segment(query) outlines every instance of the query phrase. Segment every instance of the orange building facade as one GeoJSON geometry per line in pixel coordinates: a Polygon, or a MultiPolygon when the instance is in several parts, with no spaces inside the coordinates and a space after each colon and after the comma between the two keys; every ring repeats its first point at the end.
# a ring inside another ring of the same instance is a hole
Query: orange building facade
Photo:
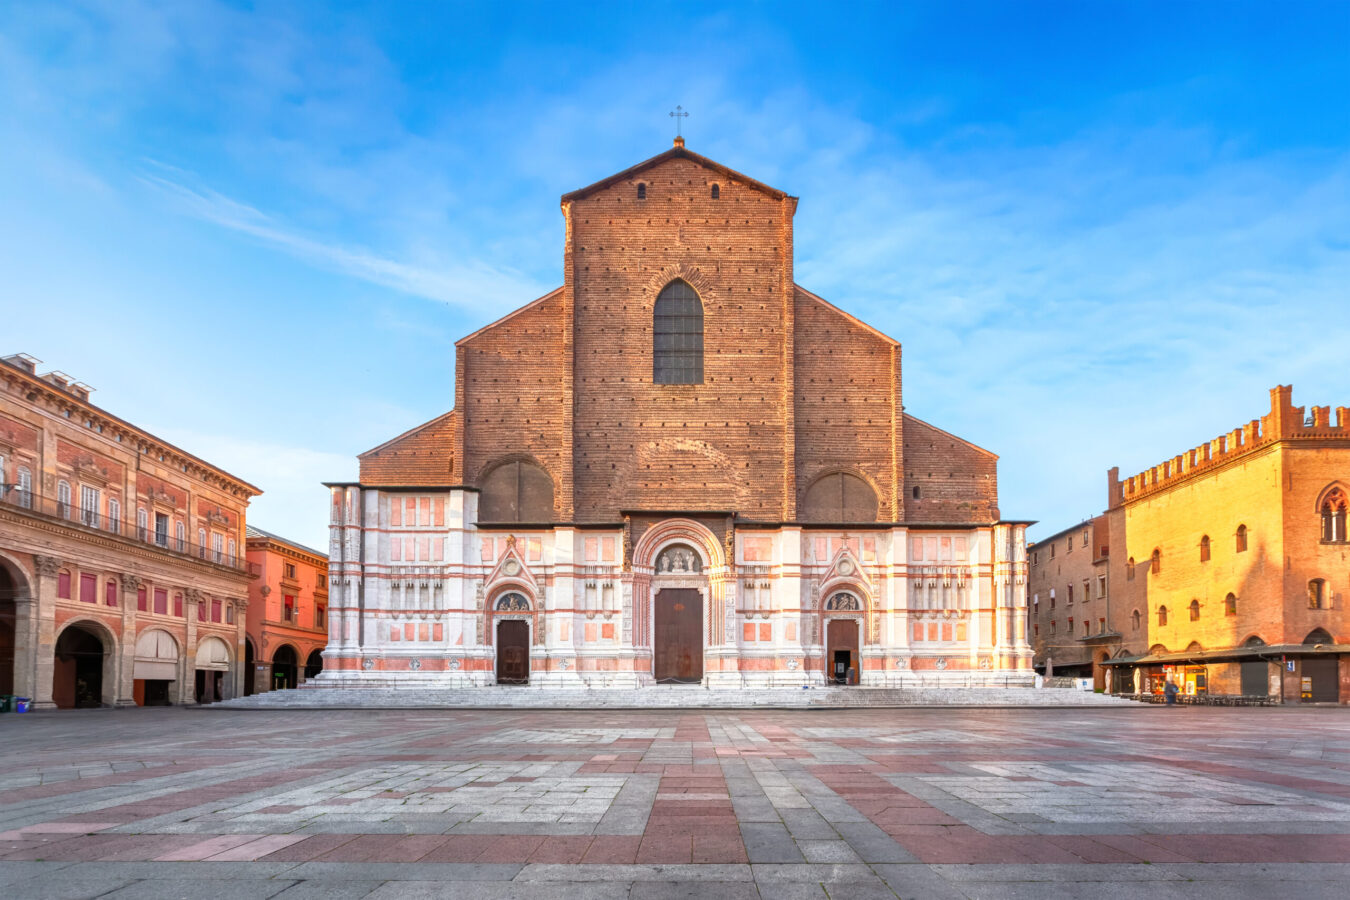
{"type": "Polygon", "coordinates": [[[1120,693],[1160,694],[1169,679],[1187,696],[1243,698],[1265,702],[1350,702],[1350,541],[1347,537],[1347,514],[1350,509],[1350,407],[1294,407],[1289,385],[1270,391],[1270,412],[1236,429],[1122,481],[1116,468],[1109,471],[1106,513],[1031,545],[1032,638],[1037,669],[1093,677],[1098,688],[1120,693]]]}
{"type": "Polygon", "coordinates": [[[327,644],[328,610],[328,559],[320,552],[249,525],[246,545],[247,559],[261,576],[249,585],[244,693],[249,694],[282,688],[291,688],[319,674],[323,664],[321,653],[327,644]]]}
{"type": "Polygon", "coordinates": [[[246,604],[251,576],[243,551],[246,508],[259,489],[90,403],[88,387],[56,371],[38,375],[37,360],[22,354],[0,360],[0,692],[32,698],[35,708],[183,704],[235,697],[242,691],[246,604]]]}
{"type": "Polygon", "coordinates": [[[674,149],[563,198],[563,286],[457,342],[453,410],[361,455],[360,482],[333,484],[330,553],[332,624],[321,683],[639,687],[658,682],[689,682],[724,688],[849,683],[877,685],[1031,683],[1031,652],[1026,643],[1025,522],[1004,520],[997,506],[997,456],[903,411],[900,343],[794,283],[793,228],[798,199],[685,149],[679,138],[674,149]]]}

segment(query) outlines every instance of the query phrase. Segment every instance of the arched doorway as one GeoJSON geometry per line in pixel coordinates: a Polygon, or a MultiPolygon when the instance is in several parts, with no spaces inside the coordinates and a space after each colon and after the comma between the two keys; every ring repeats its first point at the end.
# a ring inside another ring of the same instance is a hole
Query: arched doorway
{"type": "Polygon", "coordinates": [[[103,707],[103,693],[105,648],[103,642],[90,628],[80,625],[71,625],[61,632],[56,643],[53,677],[53,701],[59,709],[103,707]]]}
{"type": "Polygon", "coordinates": [[[322,672],[323,666],[322,650],[314,649],[307,658],[305,668],[305,679],[309,680],[315,677],[322,672]]]}
{"type": "Polygon", "coordinates": [[[1107,669],[1104,664],[1108,660],[1109,656],[1106,649],[1098,650],[1094,655],[1093,666],[1092,670],[1094,682],[1094,691],[1098,693],[1106,692],[1107,684],[1107,669]]]}
{"type": "Polygon", "coordinates": [[[229,698],[229,674],[231,659],[228,645],[218,637],[210,636],[201,641],[198,646],[195,662],[195,697],[198,704],[207,704],[229,698]]]}
{"type": "Polygon", "coordinates": [[[700,554],[689,545],[674,544],[663,549],[656,558],[654,579],[657,588],[653,603],[653,676],[658,683],[697,683],[703,679],[703,594],[697,587],[687,586],[689,579],[702,578],[703,562],[700,554]]]}
{"type": "Polygon", "coordinates": [[[272,689],[278,689],[296,688],[297,683],[298,655],[294,648],[287,644],[274,651],[272,662],[272,689]]]}
{"type": "Polygon", "coordinates": [[[172,689],[179,676],[179,654],[178,643],[174,637],[162,629],[152,628],[141,633],[137,639],[133,664],[133,693],[136,704],[144,706],[172,706],[172,689]]]}
{"type": "Polygon", "coordinates": [[[0,694],[15,694],[15,653],[17,645],[17,598],[28,595],[18,578],[3,561],[0,561],[0,694]]]}
{"type": "Polygon", "coordinates": [[[508,685],[519,685],[528,684],[530,671],[529,660],[529,626],[525,619],[500,619],[497,624],[496,641],[496,679],[498,684],[508,685]]]}
{"type": "Polygon", "coordinates": [[[244,695],[248,696],[256,693],[255,673],[256,659],[252,638],[246,638],[245,647],[244,688],[244,695]]]}
{"type": "Polygon", "coordinates": [[[858,620],[854,618],[832,618],[827,621],[827,680],[834,684],[857,684],[860,676],[859,667],[859,633],[858,620]]]}

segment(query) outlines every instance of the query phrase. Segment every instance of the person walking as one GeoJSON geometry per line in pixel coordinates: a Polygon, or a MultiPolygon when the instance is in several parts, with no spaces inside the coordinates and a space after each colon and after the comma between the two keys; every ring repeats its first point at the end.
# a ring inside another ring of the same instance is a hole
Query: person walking
{"type": "Polygon", "coordinates": [[[1176,696],[1179,691],[1178,686],[1170,679],[1165,682],[1164,691],[1166,705],[1171,706],[1176,705],[1176,696]]]}

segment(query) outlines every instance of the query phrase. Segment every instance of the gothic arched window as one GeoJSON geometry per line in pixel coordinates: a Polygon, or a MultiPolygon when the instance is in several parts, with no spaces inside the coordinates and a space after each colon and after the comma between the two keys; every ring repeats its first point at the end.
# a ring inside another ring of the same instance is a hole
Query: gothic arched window
{"type": "Polygon", "coordinates": [[[1189,613],[1190,621],[1197,621],[1200,617],[1200,605],[1197,599],[1193,599],[1189,605],[1189,613]]]}
{"type": "Polygon", "coordinates": [[[1237,597],[1231,592],[1227,594],[1225,601],[1225,616],[1235,616],[1237,613],[1237,597]]]}
{"type": "Polygon", "coordinates": [[[1347,538],[1347,501],[1345,493],[1337,487],[1326,494],[1321,505],[1321,528],[1322,542],[1345,542],[1347,538]]]}
{"type": "Polygon", "coordinates": [[[1166,606],[1165,605],[1159,607],[1157,611],[1158,623],[1159,626],[1166,626],[1168,613],[1166,606]]]}
{"type": "Polygon", "coordinates": [[[1201,537],[1200,546],[1200,561],[1205,562],[1210,560],[1211,541],[1207,534],[1201,537]]]}
{"type": "Polygon", "coordinates": [[[1244,523],[1238,526],[1235,536],[1235,542],[1236,552],[1245,552],[1247,549],[1247,528],[1244,523]]]}
{"type": "Polygon", "coordinates": [[[678,279],[671,282],[662,289],[655,303],[653,334],[653,382],[659,384],[703,384],[703,307],[699,296],[687,282],[678,279]]]}
{"type": "Polygon", "coordinates": [[[1155,548],[1151,557],[1151,574],[1156,575],[1160,573],[1161,569],[1161,550],[1155,548]]]}

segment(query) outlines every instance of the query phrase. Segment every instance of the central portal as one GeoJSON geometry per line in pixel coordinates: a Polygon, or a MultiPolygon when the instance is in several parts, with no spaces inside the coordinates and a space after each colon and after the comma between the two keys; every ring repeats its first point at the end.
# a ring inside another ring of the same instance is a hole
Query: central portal
{"type": "Polygon", "coordinates": [[[504,619],[499,622],[497,634],[498,645],[497,652],[497,683],[517,685],[529,684],[529,627],[525,620],[517,619],[504,619]]]}
{"type": "Polygon", "coordinates": [[[654,634],[654,678],[659,683],[698,683],[703,677],[702,597],[698,589],[666,589],[659,590],[655,599],[654,634]]]}

